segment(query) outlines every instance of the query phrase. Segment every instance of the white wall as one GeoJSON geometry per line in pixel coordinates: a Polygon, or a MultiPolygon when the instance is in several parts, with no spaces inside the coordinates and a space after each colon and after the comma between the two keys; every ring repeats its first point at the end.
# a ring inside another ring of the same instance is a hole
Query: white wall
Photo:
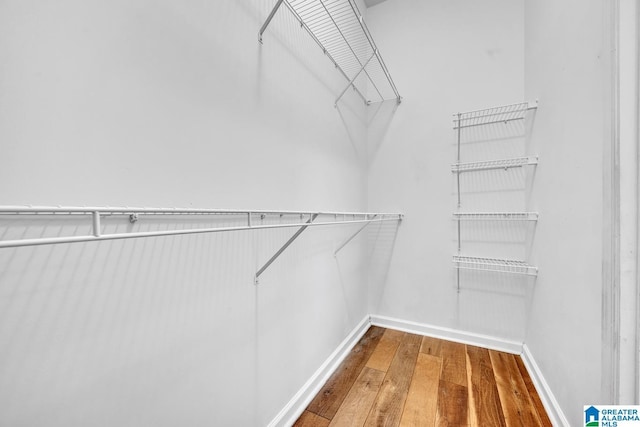
{"type": "MultiPolygon", "coordinates": [[[[256,0],[231,1],[12,1],[0,2],[0,204],[75,205],[345,210],[360,211],[366,208],[365,134],[364,107],[348,94],[338,112],[332,103],[345,82],[285,9],[275,17],[260,46],[256,36],[273,3],[256,0]]],[[[366,237],[358,237],[334,259],[332,250],[358,226],[308,230],[262,275],[259,287],[253,285],[254,272],[294,233],[291,229],[38,247],[0,250],[0,426],[266,425],[366,314],[366,237]]],[[[71,234],[89,226],[61,218],[57,220],[2,222],[2,236],[71,234]]],[[[132,227],[145,230],[186,226],[172,221],[144,219],[132,227]]],[[[106,228],[121,230],[131,226],[122,218],[104,222],[106,228]]]]}
{"type": "MultiPolygon", "coordinates": [[[[525,331],[527,294],[532,286],[529,280],[492,273],[462,274],[460,294],[456,289],[456,276],[451,260],[456,251],[456,233],[452,213],[456,208],[455,181],[450,169],[456,155],[453,113],[524,101],[524,5],[522,1],[500,0],[482,1],[395,0],[382,3],[368,10],[367,21],[404,99],[397,110],[388,105],[379,112],[370,106],[369,147],[369,209],[401,209],[407,215],[399,229],[389,269],[373,270],[370,306],[373,313],[434,325],[522,341],[525,331]]],[[[463,196],[463,209],[509,210],[525,210],[524,176],[497,173],[481,174],[481,182],[465,181],[469,186],[463,196]]],[[[522,231],[508,228],[466,230],[467,255],[494,255],[498,252],[519,257],[525,253],[522,245],[509,243],[514,235],[522,237],[522,231]],[[471,241],[475,238],[486,242],[481,249],[471,241]]],[[[510,127],[507,136],[492,128],[489,143],[464,143],[466,161],[523,154],[525,139],[522,132],[510,127]]]]}
{"type": "Polygon", "coordinates": [[[620,81],[619,92],[620,114],[620,192],[621,196],[620,245],[621,260],[620,275],[620,404],[629,404],[640,400],[640,344],[639,340],[640,326],[639,308],[640,287],[638,241],[639,233],[640,161],[639,124],[640,116],[640,8],[638,2],[623,2],[619,2],[619,53],[620,81]]]}
{"type": "Polygon", "coordinates": [[[609,207],[605,203],[605,177],[612,172],[605,165],[611,158],[607,151],[611,147],[610,106],[611,81],[608,36],[610,29],[607,18],[611,5],[606,1],[526,1],[526,74],[525,85],[527,97],[540,99],[540,106],[533,129],[532,146],[540,156],[533,196],[534,204],[542,216],[536,232],[534,260],[539,265],[540,271],[533,296],[530,321],[526,342],[556,398],[572,425],[580,425],[583,404],[609,403],[608,391],[602,387],[601,335],[603,284],[608,282],[603,269],[607,249],[605,243],[607,224],[603,215],[609,207]]]}

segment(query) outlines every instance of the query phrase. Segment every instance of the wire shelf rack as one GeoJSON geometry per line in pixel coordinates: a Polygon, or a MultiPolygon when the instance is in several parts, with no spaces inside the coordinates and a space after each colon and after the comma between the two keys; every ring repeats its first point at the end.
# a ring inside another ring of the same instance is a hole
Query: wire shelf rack
{"type": "Polygon", "coordinates": [[[503,273],[520,274],[532,276],[537,276],[538,268],[523,261],[509,259],[493,258],[485,258],[454,255],[453,260],[454,265],[458,269],[477,270],[503,273]]]}
{"type": "Polygon", "coordinates": [[[0,226],[3,219],[20,216],[79,216],[78,225],[86,217],[90,218],[91,225],[86,234],[67,236],[28,238],[13,240],[0,240],[0,248],[7,248],[56,244],[137,238],[184,235],[249,230],[284,228],[306,228],[316,226],[351,224],[366,224],[378,222],[403,220],[403,213],[365,213],[359,212],[295,211],[213,209],[179,208],[110,207],[67,207],[27,206],[0,206],[0,226]],[[236,217],[235,225],[215,224],[203,227],[152,231],[129,231],[113,233],[105,232],[101,219],[114,216],[124,216],[132,225],[147,216],[192,216],[196,215],[217,216],[223,215],[236,217]],[[278,218],[279,223],[263,222],[264,218],[278,218]]]}
{"type": "Polygon", "coordinates": [[[274,8],[259,32],[259,40],[262,44],[262,36],[278,8],[284,3],[303,27],[349,83],[336,100],[336,104],[351,86],[367,105],[373,102],[395,99],[400,103],[401,97],[384,61],[358,8],[353,0],[278,0],[274,8]]]}
{"type": "Polygon", "coordinates": [[[531,157],[524,157],[504,159],[489,160],[483,161],[460,163],[453,163],[450,170],[454,173],[484,170],[508,169],[512,168],[523,167],[529,165],[537,165],[538,161],[538,156],[533,156],[531,157]]]}
{"type": "Polygon", "coordinates": [[[539,216],[537,212],[454,212],[453,216],[455,220],[465,220],[488,221],[537,221],[539,216]]]}
{"type": "Polygon", "coordinates": [[[454,129],[459,129],[464,128],[491,124],[496,123],[506,123],[517,120],[524,120],[528,111],[537,108],[537,102],[530,103],[526,102],[518,103],[461,113],[454,114],[454,129]]]}

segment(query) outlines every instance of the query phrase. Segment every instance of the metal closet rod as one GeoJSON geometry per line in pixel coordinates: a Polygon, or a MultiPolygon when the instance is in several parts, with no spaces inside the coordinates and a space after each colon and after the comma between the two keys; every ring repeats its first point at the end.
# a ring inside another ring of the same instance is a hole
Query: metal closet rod
{"type": "Polygon", "coordinates": [[[138,213],[151,214],[266,214],[268,215],[273,214],[292,215],[299,214],[308,215],[312,214],[327,215],[353,215],[360,216],[367,215],[371,216],[376,215],[402,215],[395,213],[379,213],[336,211],[292,210],[239,209],[213,209],[191,208],[177,208],[133,207],[126,206],[124,207],[100,206],[42,206],[30,205],[26,206],[14,205],[0,205],[0,214],[9,214],[14,213],[19,214],[30,213],[35,214],[40,213],[47,214],[65,214],[80,213],[89,214],[97,211],[101,213],[122,214],[138,213]]]}
{"type": "Polygon", "coordinates": [[[29,214],[76,215],[84,214],[92,216],[92,234],[87,235],[13,240],[0,241],[0,248],[4,248],[69,243],[149,237],[169,236],[260,229],[302,227],[330,225],[379,222],[403,219],[403,214],[397,213],[326,212],[309,211],[241,210],[209,209],[170,208],[91,207],[0,206],[0,216],[29,214]],[[216,227],[189,229],[103,234],[101,228],[101,216],[106,215],[129,215],[129,221],[134,222],[138,220],[138,214],[167,215],[215,215],[219,214],[242,215],[246,216],[247,224],[242,226],[216,227]],[[313,219],[307,222],[280,224],[253,224],[253,215],[277,215],[281,216],[290,215],[308,216],[313,219]],[[335,221],[311,222],[319,216],[335,216],[335,221]],[[342,220],[337,220],[337,216],[342,216],[342,220]]]}

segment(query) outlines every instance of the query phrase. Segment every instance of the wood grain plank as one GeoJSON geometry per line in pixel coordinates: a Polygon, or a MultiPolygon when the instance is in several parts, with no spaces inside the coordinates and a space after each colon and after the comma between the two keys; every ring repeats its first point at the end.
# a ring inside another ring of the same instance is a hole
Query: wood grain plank
{"type": "Polygon", "coordinates": [[[507,426],[514,426],[529,427],[542,426],[534,408],[523,380],[515,361],[515,356],[510,354],[489,350],[491,360],[494,372],[499,395],[507,426]]]}
{"type": "Polygon", "coordinates": [[[438,403],[435,426],[438,427],[457,427],[468,426],[468,388],[463,386],[446,381],[439,380],[438,403]]]}
{"type": "Polygon", "coordinates": [[[521,375],[523,379],[527,389],[532,403],[539,417],[542,426],[547,427],[552,427],[552,424],[544,406],[541,400],[530,376],[527,370],[521,357],[519,356],[515,356],[515,360],[521,375]]]}
{"type": "Polygon", "coordinates": [[[339,409],[330,423],[330,427],[358,427],[363,425],[376,398],[385,376],[385,372],[370,368],[365,367],[347,395],[339,409]]]}
{"type": "Polygon", "coordinates": [[[525,427],[552,426],[521,358],[510,354],[396,331],[390,332],[382,328],[372,327],[347,357],[300,418],[295,426],[360,426],[364,425],[373,426],[457,426],[502,427],[521,426],[525,427]],[[401,342],[393,352],[393,336],[402,336],[401,342]],[[369,365],[387,369],[387,375],[369,365]],[[389,363],[389,353],[396,353],[389,363]]]}
{"type": "Polygon", "coordinates": [[[420,352],[438,357],[442,356],[441,355],[441,349],[443,340],[436,338],[423,336],[421,345],[420,352]]]}
{"type": "Polygon", "coordinates": [[[409,389],[412,374],[414,370],[421,343],[421,336],[406,333],[388,370],[382,385],[365,423],[365,426],[398,426],[401,418],[403,408],[409,389]]]}
{"type": "Polygon", "coordinates": [[[339,366],[309,405],[307,410],[330,420],[334,417],[340,406],[371,355],[374,351],[383,334],[385,329],[373,325],[350,352],[343,362],[339,366]]]}
{"type": "Polygon", "coordinates": [[[403,338],[404,333],[400,331],[390,329],[386,329],[375,350],[367,362],[366,366],[370,368],[379,370],[385,372],[387,371],[403,338]]]}
{"type": "Polygon", "coordinates": [[[475,426],[483,426],[506,427],[506,423],[494,375],[493,368],[488,350],[481,348],[467,345],[467,362],[469,385],[469,413],[470,425],[475,426]]]}
{"type": "Polygon", "coordinates": [[[437,408],[439,381],[442,362],[440,358],[423,353],[419,353],[417,359],[406,401],[404,407],[400,423],[400,427],[433,426],[435,423],[437,408]]]}
{"type": "Polygon", "coordinates": [[[441,380],[467,387],[466,351],[465,344],[463,344],[447,341],[442,341],[441,349],[442,367],[441,380]]]}
{"type": "Polygon", "coordinates": [[[293,425],[293,427],[325,427],[329,426],[330,420],[326,419],[308,411],[305,411],[298,419],[293,425]]]}

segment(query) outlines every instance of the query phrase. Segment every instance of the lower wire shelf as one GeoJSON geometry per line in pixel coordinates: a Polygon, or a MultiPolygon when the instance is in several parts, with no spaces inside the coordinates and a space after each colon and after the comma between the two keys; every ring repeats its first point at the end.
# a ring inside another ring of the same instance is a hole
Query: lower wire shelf
{"type": "Polygon", "coordinates": [[[453,260],[454,266],[458,269],[478,270],[504,273],[521,274],[533,276],[537,276],[537,267],[530,265],[524,261],[508,259],[462,256],[454,255],[453,260]]]}
{"type": "Polygon", "coordinates": [[[453,216],[455,220],[476,220],[480,221],[482,220],[489,221],[493,220],[516,221],[538,221],[538,212],[454,212],[453,216]]]}

